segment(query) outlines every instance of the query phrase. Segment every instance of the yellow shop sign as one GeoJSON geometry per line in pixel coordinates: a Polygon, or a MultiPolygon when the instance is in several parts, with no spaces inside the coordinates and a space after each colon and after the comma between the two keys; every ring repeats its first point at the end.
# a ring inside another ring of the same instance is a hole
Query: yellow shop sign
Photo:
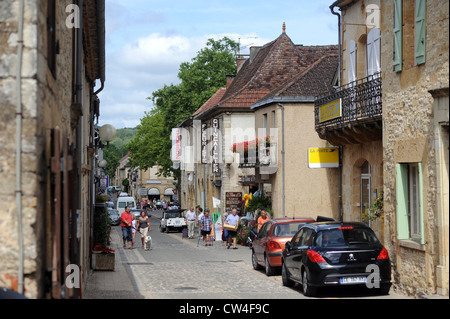
{"type": "Polygon", "coordinates": [[[332,119],[341,117],[341,104],[342,100],[340,99],[339,99],[319,107],[319,122],[324,122],[332,119]]]}
{"type": "Polygon", "coordinates": [[[308,153],[308,162],[309,168],[335,168],[339,167],[339,148],[309,148],[308,153]]]}

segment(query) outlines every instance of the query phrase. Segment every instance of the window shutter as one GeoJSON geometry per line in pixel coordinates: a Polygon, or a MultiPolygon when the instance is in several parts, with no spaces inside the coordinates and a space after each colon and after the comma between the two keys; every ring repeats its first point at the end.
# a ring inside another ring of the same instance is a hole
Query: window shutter
{"type": "Polygon", "coordinates": [[[407,165],[400,164],[396,164],[396,200],[397,232],[397,238],[401,240],[402,239],[409,239],[410,237],[409,231],[408,208],[408,195],[409,191],[408,186],[408,172],[407,165]]]}
{"type": "Polygon", "coordinates": [[[402,53],[402,0],[394,0],[394,31],[393,29],[394,37],[394,41],[393,64],[394,72],[398,72],[402,70],[402,58],[403,60],[402,53]]]}
{"type": "Polygon", "coordinates": [[[357,49],[356,42],[353,40],[350,41],[349,58],[349,65],[348,82],[350,83],[356,81],[356,57],[357,49]]]}
{"type": "Polygon", "coordinates": [[[415,7],[415,64],[417,65],[425,63],[426,57],[426,0],[416,0],[415,7]]]}

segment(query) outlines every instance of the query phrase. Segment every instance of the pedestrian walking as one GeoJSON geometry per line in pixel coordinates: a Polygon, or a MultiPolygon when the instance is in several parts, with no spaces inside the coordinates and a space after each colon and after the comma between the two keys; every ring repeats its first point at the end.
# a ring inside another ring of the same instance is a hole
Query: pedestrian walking
{"type": "Polygon", "coordinates": [[[200,220],[203,216],[204,215],[203,210],[201,207],[197,206],[197,211],[198,211],[197,215],[197,219],[196,223],[198,227],[199,231],[199,232],[198,236],[203,238],[202,234],[201,236],[201,231],[199,222],[200,220]]]}
{"type": "Polygon", "coordinates": [[[265,210],[261,210],[261,216],[258,218],[257,223],[257,231],[259,232],[260,229],[267,220],[268,222],[269,218],[267,212],[265,210]]]}
{"type": "Polygon", "coordinates": [[[236,226],[236,231],[233,231],[229,230],[228,232],[228,236],[227,249],[229,249],[231,245],[231,241],[233,241],[233,249],[237,249],[236,245],[237,233],[237,226],[239,222],[239,217],[237,214],[237,210],[233,208],[232,213],[233,214],[229,214],[226,219],[226,223],[229,225],[234,226],[236,226]]]}
{"type": "Polygon", "coordinates": [[[145,211],[142,211],[140,216],[137,222],[137,229],[140,231],[142,244],[142,248],[145,248],[145,241],[146,237],[151,230],[151,225],[148,217],[145,211]]]}
{"type": "Polygon", "coordinates": [[[128,248],[131,249],[132,245],[132,222],[133,216],[130,211],[130,207],[126,206],[124,211],[121,215],[121,223],[123,239],[123,248],[126,248],[126,244],[128,241],[128,248]]]}
{"type": "Polygon", "coordinates": [[[135,238],[137,230],[136,225],[137,227],[137,224],[136,219],[134,215],[132,215],[132,249],[136,248],[135,247],[135,238]]]}
{"type": "Polygon", "coordinates": [[[204,214],[201,218],[199,224],[200,222],[201,234],[204,239],[205,245],[206,246],[211,246],[211,235],[213,223],[212,217],[210,215],[210,210],[206,209],[204,214]]]}
{"type": "Polygon", "coordinates": [[[191,207],[189,211],[186,214],[186,222],[188,229],[188,238],[191,239],[192,239],[194,235],[196,219],[196,215],[194,211],[194,207],[191,207]]]}

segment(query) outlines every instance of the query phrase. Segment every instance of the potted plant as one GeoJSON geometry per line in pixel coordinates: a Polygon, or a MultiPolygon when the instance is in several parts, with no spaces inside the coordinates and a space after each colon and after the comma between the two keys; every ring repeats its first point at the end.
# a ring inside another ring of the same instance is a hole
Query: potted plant
{"type": "Polygon", "coordinates": [[[384,219],[383,198],[383,192],[381,191],[379,195],[372,204],[369,209],[369,214],[368,218],[371,220],[376,220],[379,218],[384,219]]]}
{"type": "Polygon", "coordinates": [[[92,265],[93,269],[98,270],[114,270],[115,258],[115,251],[111,249],[107,246],[109,241],[112,221],[110,218],[104,203],[100,203],[95,205],[94,220],[94,233],[93,231],[94,239],[93,237],[94,247],[92,257],[92,265]]]}
{"type": "Polygon", "coordinates": [[[245,245],[246,244],[250,234],[250,227],[247,226],[242,223],[241,223],[238,228],[237,233],[237,240],[241,245],[245,245]]]}
{"type": "Polygon", "coordinates": [[[259,149],[261,145],[265,145],[265,147],[270,147],[271,140],[269,136],[262,139],[257,139],[250,141],[246,141],[238,143],[233,144],[231,149],[233,153],[239,153],[244,163],[256,162],[258,158],[259,149]]]}

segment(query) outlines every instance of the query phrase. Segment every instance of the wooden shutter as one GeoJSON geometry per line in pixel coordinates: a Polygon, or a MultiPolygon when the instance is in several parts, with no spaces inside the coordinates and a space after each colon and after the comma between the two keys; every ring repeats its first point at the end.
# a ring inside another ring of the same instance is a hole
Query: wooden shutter
{"type": "Polygon", "coordinates": [[[398,72],[402,70],[402,58],[403,60],[402,53],[402,0],[394,0],[394,31],[393,29],[394,37],[394,43],[393,66],[394,72],[398,72]]]}
{"type": "Polygon", "coordinates": [[[397,239],[409,239],[409,235],[408,204],[408,196],[409,192],[408,185],[408,170],[407,165],[400,164],[396,164],[396,200],[397,234],[397,239]]]}
{"type": "Polygon", "coordinates": [[[416,0],[415,7],[415,64],[417,65],[425,63],[426,57],[426,0],[416,0]]]}

